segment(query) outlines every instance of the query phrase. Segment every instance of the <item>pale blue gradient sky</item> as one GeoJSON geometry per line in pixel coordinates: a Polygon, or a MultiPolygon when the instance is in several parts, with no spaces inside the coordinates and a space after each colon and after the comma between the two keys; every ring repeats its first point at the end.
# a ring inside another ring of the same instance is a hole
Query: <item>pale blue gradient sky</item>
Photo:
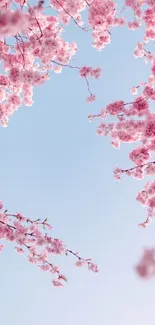
{"type": "Polygon", "coordinates": [[[120,99],[127,101],[131,99],[129,89],[148,77],[149,67],[140,60],[133,59],[133,53],[137,40],[142,36],[140,32],[133,33],[123,29],[113,29],[112,34],[112,43],[100,53],[91,47],[91,36],[79,30],[72,24],[65,34],[67,40],[77,40],[80,49],[73,64],[99,66],[103,68],[102,78],[98,81],[90,81],[92,90],[97,96],[96,104],[86,104],[85,99],[87,92],[85,82],[78,77],[76,71],[66,68],[61,75],[52,75],[51,80],[41,87],[35,89],[34,98],[35,102],[32,108],[23,108],[10,119],[9,127],[0,131],[1,161],[0,159],[1,175],[0,196],[9,210],[13,212],[20,211],[31,218],[42,217],[48,217],[54,228],[53,235],[62,238],[69,247],[87,257],[91,256],[99,265],[100,273],[96,275],[84,269],[79,270],[74,267],[74,261],[73,257],[61,258],[62,270],[67,274],[69,281],[63,290],[54,288],[49,274],[42,272],[34,266],[27,263],[25,258],[16,254],[11,246],[7,246],[6,250],[1,256],[0,286],[1,296],[1,325],[35,325],[52,324],[75,325],[79,324],[100,325],[106,324],[111,325],[155,324],[154,301],[154,281],[143,282],[138,279],[134,273],[132,267],[137,261],[143,247],[155,244],[154,231],[155,225],[144,231],[138,228],[137,224],[145,219],[145,210],[139,206],[135,199],[136,194],[142,187],[144,183],[125,177],[120,184],[113,179],[113,169],[117,166],[127,167],[131,165],[128,159],[128,153],[131,146],[123,145],[120,150],[116,150],[111,147],[108,139],[96,136],[96,123],[88,123],[87,115],[91,112],[96,113],[110,101],[120,99]]]}

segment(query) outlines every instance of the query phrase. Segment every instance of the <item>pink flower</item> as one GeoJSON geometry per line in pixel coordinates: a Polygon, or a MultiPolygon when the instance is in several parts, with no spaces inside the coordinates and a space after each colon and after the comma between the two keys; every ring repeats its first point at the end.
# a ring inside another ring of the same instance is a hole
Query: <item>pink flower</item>
{"type": "Polygon", "coordinates": [[[94,272],[97,273],[99,272],[98,269],[97,265],[91,262],[88,262],[88,268],[89,270],[94,272]]]}
{"type": "Polygon", "coordinates": [[[101,109],[101,117],[102,119],[106,119],[107,115],[106,111],[103,107],[103,109],[101,109]]]}
{"type": "Polygon", "coordinates": [[[121,179],[122,169],[118,168],[117,167],[114,171],[114,175],[115,179],[119,181],[121,179]]]}
{"type": "Polygon", "coordinates": [[[89,115],[88,116],[89,122],[92,122],[93,118],[93,115],[91,114],[89,115]]]}
{"type": "Polygon", "coordinates": [[[13,104],[14,109],[18,109],[21,105],[22,103],[22,99],[20,98],[21,97],[15,94],[14,94],[10,96],[9,99],[9,103],[13,104]]]}
{"type": "Polygon", "coordinates": [[[153,249],[146,249],[148,250],[144,250],[144,252],[138,264],[136,265],[135,270],[139,277],[144,278],[142,279],[147,279],[153,277],[151,276],[155,276],[155,250],[153,249]]]}
{"type": "Polygon", "coordinates": [[[137,97],[133,104],[133,107],[136,112],[136,113],[138,116],[142,116],[146,115],[149,111],[149,106],[147,101],[144,97],[140,96],[141,97],[137,97]]]}
{"type": "Polygon", "coordinates": [[[59,276],[59,280],[63,280],[63,281],[67,282],[67,277],[64,275],[60,274],[59,276]]]}
{"type": "Polygon", "coordinates": [[[148,203],[147,203],[150,208],[155,208],[155,196],[151,197],[148,201],[148,203]]]}
{"type": "Polygon", "coordinates": [[[124,101],[120,100],[115,102],[114,102],[108,105],[107,104],[106,111],[111,115],[116,115],[121,112],[123,111],[124,107],[124,101]]]}
{"type": "Polygon", "coordinates": [[[142,191],[138,193],[137,198],[136,196],[137,202],[138,200],[141,204],[146,205],[147,201],[147,195],[146,191],[142,191]]]}
{"type": "Polygon", "coordinates": [[[17,213],[16,218],[23,222],[27,221],[27,220],[21,213],[17,213]]]}
{"type": "Polygon", "coordinates": [[[42,246],[45,242],[45,238],[41,236],[40,236],[37,238],[36,245],[42,246]]]}
{"type": "Polygon", "coordinates": [[[149,163],[145,169],[146,174],[149,175],[154,175],[155,173],[155,165],[154,165],[150,163],[150,165],[149,163]]]}
{"type": "Polygon", "coordinates": [[[29,249],[30,253],[33,255],[37,255],[37,248],[35,246],[31,246],[29,249]]]}
{"type": "MultiPolygon", "coordinates": [[[[152,66],[152,73],[154,77],[155,75],[155,61],[154,59],[152,66]]],[[[154,35],[155,35],[155,34],[154,33],[154,35]]]]}
{"type": "Polygon", "coordinates": [[[155,135],[155,116],[154,114],[150,114],[146,120],[145,126],[145,130],[144,135],[146,138],[154,137],[155,135]]]}
{"type": "Polygon", "coordinates": [[[133,169],[132,175],[133,177],[139,180],[142,180],[144,177],[144,168],[139,166],[134,170],[133,169]]]}
{"type": "Polygon", "coordinates": [[[82,267],[82,266],[86,265],[86,261],[85,260],[79,259],[75,264],[76,267],[82,267]]]}
{"type": "Polygon", "coordinates": [[[47,263],[46,265],[44,264],[40,266],[39,266],[41,270],[45,271],[49,271],[50,267],[47,263]]]}
{"type": "Polygon", "coordinates": [[[120,147],[120,140],[116,138],[117,139],[113,139],[113,141],[111,143],[114,148],[119,149],[120,147]]]}
{"type": "Polygon", "coordinates": [[[96,96],[94,95],[89,95],[91,96],[87,97],[87,102],[89,102],[90,103],[95,101],[96,100],[96,96]]]}
{"type": "Polygon", "coordinates": [[[57,287],[63,287],[63,285],[59,280],[55,279],[53,280],[52,281],[53,285],[57,287]]]}
{"type": "Polygon", "coordinates": [[[137,59],[139,57],[143,57],[144,55],[144,48],[143,43],[138,42],[136,46],[135,53],[134,51],[134,55],[137,59]]]}
{"type": "Polygon", "coordinates": [[[37,264],[37,260],[36,259],[33,255],[29,255],[28,257],[28,261],[33,264],[37,264]]]}
{"type": "Polygon", "coordinates": [[[7,10],[3,13],[4,12],[1,12],[0,17],[0,33],[1,37],[10,36],[24,30],[28,25],[29,20],[28,15],[24,14],[22,11],[18,10],[15,11],[7,10]]]}
{"type": "Polygon", "coordinates": [[[95,69],[91,68],[90,73],[90,75],[96,79],[98,79],[101,75],[102,69],[101,68],[97,68],[95,69]]]}
{"type": "Polygon", "coordinates": [[[84,66],[85,67],[80,68],[79,73],[80,71],[80,76],[85,78],[86,77],[90,76],[91,68],[92,67],[88,67],[84,66]]]}
{"type": "Polygon", "coordinates": [[[152,139],[150,142],[149,147],[148,145],[149,150],[154,151],[155,151],[155,139],[152,139]]]}
{"type": "Polygon", "coordinates": [[[147,85],[147,87],[146,85],[143,91],[144,96],[149,97],[151,98],[154,94],[154,92],[153,88],[147,85]]]}
{"type": "Polygon", "coordinates": [[[6,245],[2,244],[0,246],[0,254],[2,252],[5,246],[6,245]]]}
{"type": "Polygon", "coordinates": [[[20,68],[11,68],[9,78],[10,76],[10,81],[14,84],[16,84],[17,82],[17,84],[21,82],[21,73],[19,69],[20,68]]]}
{"type": "Polygon", "coordinates": [[[102,70],[103,69],[99,68],[93,69],[92,67],[82,66],[84,67],[80,68],[79,72],[81,77],[84,77],[85,78],[90,76],[96,79],[98,79],[100,77],[102,70]]]}
{"type": "Polygon", "coordinates": [[[145,228],[149,226],[150,225],[152,221],[151,218],[147,218],[146,221],[143,222],[139,224],[139,227],[145,228]]]}
{"type": "Polygon", "coordinates": [[[134,6],[135,6],[137,1],[135,0],[125,0],[126,7],[127,6],[134,8],[134,6]]]}
{"type": "Polygon", "coordinates": [[[46,228],[47,226],[48,230],[52,230],[53,228],[51,225],[46,223],[46,228]]]}
{"type": "Polygon", "coordinates": [[[4,202],[0,201],[0,210],[3,209],[3,203],[4,202]]]}
{"type": "Polygon", "coordinates": [[[136,266],[135,269],[135,270],[139,277],[147,279],[148,277],[149,279],[149,270],[147,265],[143,264],[140,264],[136,266]]]}
{"type": "Polygon", "coordinates": [[[136,20],[132,22],[128,22],[128,26],[130,30],[134,30],[140,27],[141,25],[141,21],[136,20]]]}
{"type": "Polygon", "coordinates": [[[47,258],[48,258],[48,254],[47,250],[43,250],[39,256],[38,259],[38,261],[42,262],[46,262],[47,258]]]}
{"type": "Polygon", "coordinates": [[[137,165],[141,165],[145,163],[149,160],[150,156],[150,153],[147,148],[143,147],[138,147],[132,151],[129,155],[129,158],[137,165]]]}
{"type": "Polygon", "coordinates": [[[65,252],[65,248],[62,241],[58,239],[56,239],[56,238],[52,240],[52,245],[53,253],[56,254],[63,254],[65,252]]]}
{"type": "Polygon", "coordinates": [[[138,87],[132,87],[131,90],[132,95],[137,95],[138,91],[138,87]]]}
{"type": "Polygon", "coordinates": [[[15,248],[17,252],[22,254],[23,252],[24,254],[24,250],[20,247],[15,247],[15,248]]]}
{"type": "Polygon", "coordinates": [[[59,66],[55,66],[53,70],[55,73],[61,73],[62,71],[62,66],[58,65],[59,66]]]}

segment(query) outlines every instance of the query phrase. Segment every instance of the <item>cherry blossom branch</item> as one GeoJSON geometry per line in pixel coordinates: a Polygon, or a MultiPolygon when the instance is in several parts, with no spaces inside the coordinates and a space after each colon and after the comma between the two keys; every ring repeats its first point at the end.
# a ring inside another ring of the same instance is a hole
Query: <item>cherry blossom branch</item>
{"type": "MultiPolygon", "coordinates": [[[[114,102],[108,105],[107,108],[102,110],[101,113],[95,114],[89,114],[88,117],[90,121],[91,121],[96,118],[100,118],[100,117],[104,119],[105,119],[105,115],[109,113],[109,114],[114,115],[118,115],[116,116],[119,117],[117,118],[125,116],[123,115],[127,115],[123,113],[123,108],[128,105],[134,105],[135,103],[138,104],[144,101],[146,101],[150,98],[148,97],[144,97],[140,99],[135,101],[125,103],[122,101],[120,101],[114,102]],[[109,112],[109,108],[113,108],[117,106],[120,106],[120,111],[122,111],[122,113],[119,113],[115,114],[111,112],[109,112]]],[[[138,85],[137,87],[139,87],[138,85]]]]}
{"type": "Polygon", "coordinates": [[[121,173],[127,173],[138,168],[142,168],[151,164],[155,164],[155,161],[152,161],[139,165],[133,167],[128,169],[121,169],[121,173]]]}
{"type": "MultiPolygon", "coordinates": [[[[37,40],[41,40],[39,39],[42,38],[43,34],[43,32],[41,28],[40,24],[38,20],[34,14],[34,10],[35,6],[33,9],[27,1],[28,8],[29,6],[29,11],[32,16],[34,16],[34,18],[37,24],[38,28],[40,32],[40,35],[39,36],[35,35],[37,36],[37,40]]],[[[43,1],[39,1],[39,3],[37,7],[35,7],[41,10],[42,8],[42,6],[44,2],[43,1]]],[[[30,30],[32,31],[31,27],[30,30]]]]}
{"type": "Polygon", "coordinates": [[[83,31],[86,32],[90,31],[85,28],[80,26],[76,20],[74,18],[68,11],[69,10],[66,10],[62,4],[57,0],[56,1],[59,5],[64,11],[74,22],[78,27],[79,28],[83,31]]]}
{"type": "Polygon", "coordinates": [[[85,77],[86,82],[88,91],[91,97],[92,96],[93,96],[92,92],[90,91],[90,87],[87,77],[85,77]]]}
{"type": "Polygon", "coordinates": [[[58,62],[54,60],[51,61],[56,64],[64,67],[68,67],[72,69],[78,69],[79,71],[80,76],[85,79],[88,91],[90,96],[88,98],[87,96],[87,101],[90,102],[94,101],[96,99],[95,95],[93,95],[90,89],[90,85],[88,80],[88,76],[95,77],[93,78],[98,79],[101,73],[101,69],[100,68],[94,69],[90,67],[82,66],[84,67],[72,66],[68,64],[65,64],[58,62]]]}
{"type": "Polygon", "coordinates": [[[80,71],[80,67],[76,66],[73,66],[69,64],[64,64],[60,62],[54,61],[56,60],[51,60],[51,62],[52,62],[63,67],[68,67],[72,69],[79,69],[80,71]]]}
{"type": "MultiPolygon", "coordinates": [[[[71,250],[66,248],[66,247],[60,239],[50,237],[46,230],[52,230],[51,225],[47,222],[47,218],[43,221],[37,219],[33,221],[30,219],[25,217],[20,213],[13,214],[3,209],[3,204],[4,203],[0,202],[0,240],[10,241],[15,243],[15,248],[18,253],[25,253],[24,247],[28,250],[28,261],[33,264],[36,264],[41,270],[49,272],[56,276],[52,281],[54,286],[60,287],[63,286],[63,281],[67,281],[67,277],[60,272],[60,267],[55,265],[49,260],[50,256],[57,255],[66,255],[70,254],[76,257],[77,261],[75,264],[78,268],[87,264],[88,269],[96,273],[98,272],[97,265],[92,262],[91,259],[87,259],[83,258],[77,253],[75,253],[71,250]]],[[[4,249],[4,245],[0,245],[0,250],[4,249]]]]}

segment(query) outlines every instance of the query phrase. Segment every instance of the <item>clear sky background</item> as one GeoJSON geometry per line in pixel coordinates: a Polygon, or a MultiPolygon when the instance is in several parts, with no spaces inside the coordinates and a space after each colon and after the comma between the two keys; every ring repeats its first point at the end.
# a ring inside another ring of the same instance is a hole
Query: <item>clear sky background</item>
{"type": "Polygon", "coordinates": [[[128,102],[131,98],[129,88],[148,78],[149,66],[144,64],[143,60],[133,58],[133,53],[137,40],[142,37],[141,31],[133,32],[118,28],[112,30],[112,43],[101,52],[97,52],[91,45],[91,34],[83,32],[72,24],[65,34],[66,41],[76,40],[79,46],[79,50],[72,64],[99,66],[103,68],[102,78],[98,81],[90,80],[91,89],[98,96],[95,104],[87,104],[85,100],[87,93],[85,82],[77,75],[77,71],[65,68],[62,74],[57,75],[53,73],[50,80],[44,85],[35,89],[34,98],[35,102],[32,108],[24,107],[11,117],[8,128],[0,128],[0,140],[1,154],[0,165],[1,171],[0,196],[10,212],[21,212],[32,219],[48,217],[54,228],[53,236],[63,239],[68,246],[85,257],[91,257],[99,264],[100,274],[94,274],[84,269],[77,269],[73,266],[75,261],[73,257],[61,258],[62,270],[69,278],[68,284],[62,289],[53,288],[50,274],[42,272],[35,266],[27,263],[26,258],[17,254],[9,244],[0,257],[1,265],[0,273],[1,311],[0,322],[4,325],[42,325],[46,324],[71,325],[102,324],[115,325],[155,325],[155,314],[154,310],[155,298],[154,280],[146,282],[138,279],[133,270],[133,266],[137,261],[144,247],[155,245],[155,238],[154,234],[155,224],[145,230],[138,228],[138,223],[146,219],[146,211],[135,201],[135,196],[144,185],[144,181],[137,181],[126,177],[118,184],[113,177],[113,169],[117,166],[124,168],[129,167],[128,153],[132,145],[122,145],[120,150],[116,150],[111,147],[109,139],[96,136],[96,123],[89,123],[87,117],[90,112],[98,113],[100,109],[113,100],[122,99],[128,102]]]}

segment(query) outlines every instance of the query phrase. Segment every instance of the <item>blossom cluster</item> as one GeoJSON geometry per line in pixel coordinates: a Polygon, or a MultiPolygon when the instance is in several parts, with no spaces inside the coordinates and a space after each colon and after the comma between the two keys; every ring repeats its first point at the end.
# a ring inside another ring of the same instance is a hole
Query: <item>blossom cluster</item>
{"type": "MultiPolygon", "coordinates": [[[[60,266],[54,265],[49,258],[55,255],[73,255],[77,260],[75,264],[77,267],[81,267],[87,265],[89,270],[97,273],[98,269],[97,265],[92,262],[91,259],[85,259],[79,256],[78,253],[74,253],[72,250],[68,249],[60,239],[51,237],[49,233],[52,229],[52,227],[46,218],[43,222],[39,219],[32,221],[31,219],[24,217],[21,213],[11,214],[6,210],[4,210],[2,201],[0,204],[0,240],[14,243],[16,251],[20,254],[26,253],[29,262],[38,266],[41,270],[50,272],[54,277],[52,281],[54,286],[60,287],[63,286],[63,282],[67,280],[66,276],[62,274],[60,270],[60,266]]],[[[1,243],[0,248],[1,253],[5,246],[1,243]]]]}
{"type": "MultiPolygon", "coordinates": [[[[131,90],[131,94],[136,97],[131,102],[126,102],[123,100],[118,100],[111,103],[102,108],[100,113],[89,115],[89,120],[97,119],[102,119],[97,128],[97,134],[101,136],[110,136],[112,146],[118,149],[122,143],[134,143],[138,145],[129,153],[129,158],[133,166],[127,169],[125,169],[118,167],[114,170],[114,176],[116,180],[120,180],[123,174],[134,177],[139,180],[143,179],[146,176],[151,176],[155,175],[155,162],[154,158],[155,146],[155,114],[152,110],[155,100],[155,54],[151,52],[147,49],[147,44],[151,41],[154,45],[155,37],[155,0],[126,0],[123,7],[122,12],[128,8],[133,12],[134,20],[126,22],[130,30],[134,30],[143,26],[144,30],[144,34],[143,39],[138,42],[134,51],[134,57],[143,59],[145,63],[149,62],[151,67],[149,77],[145,82],[141,81],[138,86],[132,86],[131,90]]],[[[143,190],[138,193],[136,198],[138,202],[147,208],[147,216],[146,220],[138,225],[144,228],[150,224],[155,216],[155,180],[147,182],[143,190]]],[[[144,250],[144,254],[135,269],[138,275],[144,278],[155,276],[155,250],[144,250]]],[[[110,14],[111,22],[110,28],[114,26],[114,15],[116,11],[115,3],[108,7],[113,9],[113,13],[110,14]]],[[[106,29],[106,14],[103,14],[103,20],[99,20],[100,30],[103,30],[102,22],[106,29]]],[[[106,3],[109,1],[103,1],[99,11],[107,10],[106,3]]],[[[111,34],[110,33],[107,43],[110,41],[111,34]]],[[[94,17],[98,9],[94,10],[94,17]]],[[[107,27],[107,33],[109,28],[107,27]]]]}
{"type": "MultiPolygon", "coordinates": [[[[4,74],[0,74],[0,97],[1,101],[0,108],[0,122],[2,126],[7,126],[9,117],[23,105],[30,106],[33,104],[33,88],[42,84],[50,78],[51,72],[60,73],[63,67],[69,67],[79,69],[81,77],[85,77],[89,94],[87,98],[87,102],[92,102],[97,98],[90,90],[89,83],[87,79],[88,76],[98,79],[101,73],[101,68],[84,67],[73,67],[70,63],[78,48],[75,41],[69,43],[63,39],[62,34],[64,30],[63,27],[72,20],[83,32],[92,32],[93,46],[98,50],[104,48],[107,44],[111,42],[111,31],[113,27],[126,25],[130,28],[134,26],[140,27],[141,23],[145,22],[147,31],[153,28],[154,17],[151,9],[147,9],[142,15],[141,5],[146,4],[149,6],[153,6],[151,2],[145,1],[126,1],[125,6],[131,7],[137,17],[137,21],[129,24],[122,15],[120,18],[117,9],[116,2],[112,0],[50,0],[48,7],[45,7],[44,2],[40,1],[35,5],[31,5],[25,0],[15,0],[10,2],[5,0],[0,0],[0,6],[1,10],[0,17],[0,59],[3,64],[4,74]],[[88,28],[83,27],[84,22],[82,16],[83,10],[88,10],[88,28]],[[49,8],[48,12],[45,8],[49,8]]],[[[144,50],[140,42],[137,49],[137,56],[151,57],[144,50]]]]}
{"type": "Polygon", "coordinates": [[[145,249],[141,258],[139,262],[136,266],[135,268],[136,272],[140,277],[144,279],[148,279],[154,276],[155,276],[155,249],[145,249]]]}

